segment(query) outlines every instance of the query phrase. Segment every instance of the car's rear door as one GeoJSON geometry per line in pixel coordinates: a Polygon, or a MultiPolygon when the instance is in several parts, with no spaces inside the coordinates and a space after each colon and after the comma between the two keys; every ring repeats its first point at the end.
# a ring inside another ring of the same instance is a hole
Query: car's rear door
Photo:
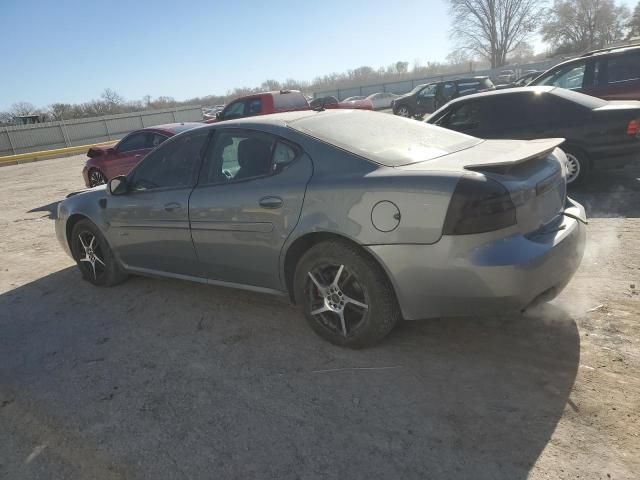
{"type": "Polygon", "coordinates": [[[126,194],[108,197],[105,211],[110,227],[108,231],[109,240],[122,260],[128,268],[145,273],[157,272],[167,274],[186,275],[204,278],[204,273],[197,260],[189,228],[188,202],[197,178],[202,152],[210,134],[209,130],[181,134],[148,155],[128,177],[129,190],[126,194]]]}
{"type": "Polygon", "coordinates": [[[602,80],[595,89],[593,95],[609,100],[640,100],[640,49],[636,49],[630,51],[614,55],[609,55],[603,58],[607,60],[602,62],[602,80]]]}
{"type": "Polygon", "coordinates": [[[220,129],[215,135],[204,160],[198,183],[191,196],[189,206],[192,235],[198,257],[211,280],[271,289],[281,289],[279,270],[279,258],[283,244],[298,222],[307,184],[312,174],[312,161],[299,147],[275,136],[258,131],[234,129],[220,129]]]}

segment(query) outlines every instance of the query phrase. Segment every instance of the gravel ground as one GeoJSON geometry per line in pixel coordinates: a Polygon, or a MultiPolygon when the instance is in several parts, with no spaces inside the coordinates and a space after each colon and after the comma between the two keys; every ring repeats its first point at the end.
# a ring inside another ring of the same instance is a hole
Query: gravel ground
{"type": "Polygon", "coordinates": [[[556,301],[524,316],[405,322],[381,346],[363,351],[344,350],[321,341],[306,326],[296,309],[273,297],[183,282],[134,277],[121,286],[102,290],[85,283],[55,240],[52,220],[58,200],[82,188],[80,156],[0,168],[0,479],[162,479],[166,478],[311,479],[576,479],[633,479],[640,470],[640,305],[640,188],[638,169],[599,175],[591,186],[573,195],[587,206],[590,217],[588,250],[579,273],[556,301]]]}

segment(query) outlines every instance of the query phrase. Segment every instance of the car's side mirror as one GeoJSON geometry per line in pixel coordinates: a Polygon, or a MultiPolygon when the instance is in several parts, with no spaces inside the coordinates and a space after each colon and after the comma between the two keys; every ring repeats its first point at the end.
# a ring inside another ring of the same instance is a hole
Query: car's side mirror
{"type": "Polygon", "coordinates": [[[220,120],[221,118],[222,120],[222,112],[220,111],[215,113],[217,114],[215,115],[216,119],[220,120]]]}
{"type": "Polygon", "coordinates": [[[121,195],[125,194],[128,190],[127,181],[127,177],[123,175],[112,178],[108,183],[108,188],[110,193],[115,196],[117,195],[121,195]]]}

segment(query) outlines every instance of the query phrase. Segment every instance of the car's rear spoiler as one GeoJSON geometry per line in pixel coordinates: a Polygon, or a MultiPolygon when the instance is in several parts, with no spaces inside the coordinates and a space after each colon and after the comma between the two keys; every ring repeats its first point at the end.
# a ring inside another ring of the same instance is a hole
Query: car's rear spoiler
{"type": "Polygon", "coordinates": [[[564,142],[564,138],[553,138],[527,141],[523,140],[485,140],[459,151],[443,155],[433,159],[397,167],[404,170],[439,170],[443,171],[452,170],[485,170],[489,168],[508,169],[516,165],[547,155],[564,142]]]}
{"type": "Polygon", "coordinates": [[[481,158],[474,158],[472,162],[464,165],[464,168],[473,170],[479,167],[508,167],[526,162],[533,159],[548,155],[557,147],[561,145],[565,140],[564,138],[545,139],[533,140],[521,142],[517,148],[513,148],[507,151],[496,152],[495,156],[489,156],[485,161],[481,158]]]}

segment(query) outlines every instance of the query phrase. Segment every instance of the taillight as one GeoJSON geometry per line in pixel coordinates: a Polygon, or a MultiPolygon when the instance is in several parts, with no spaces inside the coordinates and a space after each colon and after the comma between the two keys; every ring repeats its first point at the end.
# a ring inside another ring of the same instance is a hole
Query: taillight
{"type": "Polygon", "coordinates": [[[484,176],[469,176],[461,177],[457,185],[450,202],[444,224],[443,235],[460,235],[480,233],[498,230],[516,224],[516,212],[515,207],[506,188],[498,182],[484,176]]]}
{"type": "Polygon", "coordinates": [[[640,130],[640,120],[636,119],[630,121],[627,127],[627,135],[634,136],[636,136],[640,130]]]}

